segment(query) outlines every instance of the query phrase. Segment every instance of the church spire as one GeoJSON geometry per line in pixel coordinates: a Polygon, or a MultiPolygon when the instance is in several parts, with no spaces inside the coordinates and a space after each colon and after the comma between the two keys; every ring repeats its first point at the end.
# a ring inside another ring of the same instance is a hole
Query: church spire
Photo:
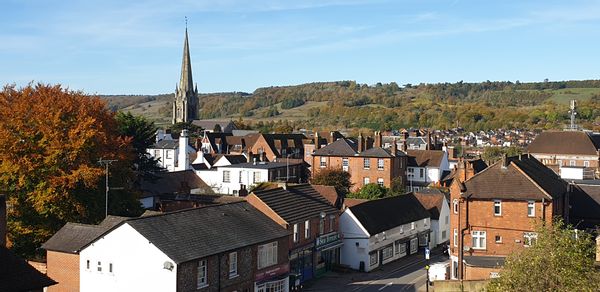
{"type": "Polygon", "coordinates": [[[186,20],[186,25],[184,45],[183,54],[182,66],[181,71],[181,76],[179,84],[179,91],[186,93],[194,90],[192,76],[192,72],[190,55],[189,48],[188,40],[187,23],[187,18],[186,20]]]}

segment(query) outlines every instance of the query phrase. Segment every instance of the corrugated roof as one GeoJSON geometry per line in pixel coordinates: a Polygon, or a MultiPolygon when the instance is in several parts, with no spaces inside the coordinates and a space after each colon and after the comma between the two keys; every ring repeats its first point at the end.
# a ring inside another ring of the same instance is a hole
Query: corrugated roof
{"type": "Polygon", "coordinates": [[[170,258],[178,264],[216,254],[289,236],[289,232],[252,206],[246,202],[233,203],[185,210],[161,215],[136,218],[125,222],[131,226],[170,258]]]}
{"type": "Polygon", "coordinates": [[[307,219],[317,217],[323,212],[327,214],[334,214],[339,211],[314,188],[309,183],[300,185],[288,186],[287,189],[278,188],[255,192],[254,195],[267,205],[284,220],[291,224],[298,222],[302,222],[307,219]]]}
{"type": "Polygon", "coordinates": [[[429,213],[421,204],[413,193],[401,195],[364,202],[349,208],[364,228],[368,231],[371,236],[389,230],[398,226],[430,217],[429,213]]]}

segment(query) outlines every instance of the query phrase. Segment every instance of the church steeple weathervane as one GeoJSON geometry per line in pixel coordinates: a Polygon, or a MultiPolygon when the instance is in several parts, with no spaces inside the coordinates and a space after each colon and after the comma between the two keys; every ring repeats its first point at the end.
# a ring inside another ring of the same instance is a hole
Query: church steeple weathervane
{"type": "Polygon", "coordinates": [[[185,24],[186,24],[182,63],[180,80],[175,92],[175,97],[173,103],[173,124],[183,122],[188,122],[198,118],[198,108],[197,85],[195,89],[193,84],[191,61],[189,47],[187,24],[187,17],[185,17],[185,24]]]}

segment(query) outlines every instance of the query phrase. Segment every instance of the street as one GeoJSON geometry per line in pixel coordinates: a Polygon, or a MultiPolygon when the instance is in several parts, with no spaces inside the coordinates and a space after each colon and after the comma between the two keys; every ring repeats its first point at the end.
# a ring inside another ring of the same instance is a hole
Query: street
{"type": "MultiPolygon", "coordinates": [[[[419,253],[388,264],[377,270],[369,273],[363,273],[354,271],[345,273],[341,273],[331,272],[323,277],[308,285],[303,291],[349,291],[356,292],[360,291],[364,292],[393,291],[426,291],[426,276],[425,267],[426,261],[423,254],[419,253]]],[[[430,264],[446,261],[448,257],[438,252],[431,255],[430,264]]]]}

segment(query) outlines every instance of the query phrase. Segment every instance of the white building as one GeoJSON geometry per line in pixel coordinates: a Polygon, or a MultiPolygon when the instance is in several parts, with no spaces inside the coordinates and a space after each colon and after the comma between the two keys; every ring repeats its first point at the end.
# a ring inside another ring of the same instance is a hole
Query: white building
{"type": "Polygon", "coordinates": [[[445,171],[449,171],[450,170],[449,166],[448,155],[446,151],[438,150],[407,150],[408,160],[407,172],[408,186],[411,191],[417,191],[431,185],[435,185],[439,183],[445,171]]]}
{"type": "Polygon", "coordinates": [[[410,254],[417,253],[419,247],[428,246],[430,230],[429,214],[413,194],[407,194],[382,199],[367,201],[346,209],[340,217],[340,230],[343,235],[343,244],[341,254],[341,263],[357,270],[370,271],[380,266],[410,254]]]}
{"type": "Polygon", "coordinates": [[[431,223],[431,227],[430,246],[433,247],[448,242],[450,234],[449,213],[449,203],[444,194],[440,191],[436,189],[424,189],[415,194],[415,196],[421,203],[426,210],[430,213],[431,223]]]}
{"type": "Polygon", "coordinates": [[[150,146],[147,150],[148,155],[158,160],[158,164],[169,171],[175,171],[191,169],[191,161],[193,161],[196,155],[196,151],[193,147],[189,145],[189,138],[186,130],[182,130],[181,137],[177,140],[171,138],[170,134],[165,135],[161,131],[157,132],[157,141],[154,145],[150,146]],[[185,153],[179,150],[185,148],[185,153]],[[181,161],[185,161],[182,163],[178,163],[181,161]]]}
{"type": "Polygon", "coordinates": [[[99,291],[187,291],[250,290],[259,291],[256,287],[282,287],[281,291],[288,291],[289,259],[276,251],[280,248],[287,249],[288,232],[276,223],[246,202],[239,202],[180,211],[126,220],[83,248],[79,256],[80,279],[80,292],[99,291]],[[223,273],[221,267],[228,269],[229,273],[223,273]]]}

